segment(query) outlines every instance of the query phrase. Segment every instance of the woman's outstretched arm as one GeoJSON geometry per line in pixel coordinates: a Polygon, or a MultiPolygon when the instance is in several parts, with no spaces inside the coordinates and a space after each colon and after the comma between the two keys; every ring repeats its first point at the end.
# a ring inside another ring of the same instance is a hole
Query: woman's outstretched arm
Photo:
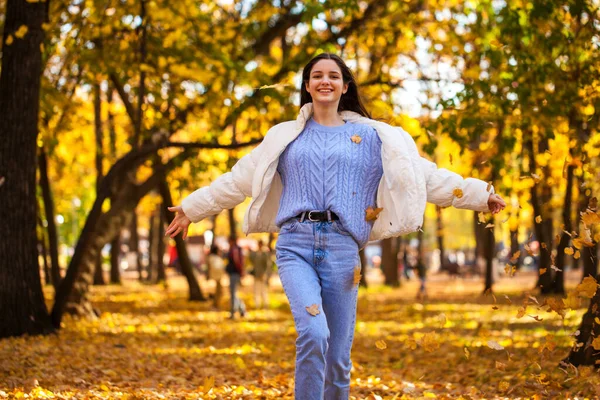
{"type": "Polygon", "coordinates": [[[198,222],[209,216],[217,214],[226,209],[232,208],[244,201],[246,197],[252,197],[252,183],[254,174],[262,149],[262,144],[240,159],[233,167],[231,171],[222,175],[209,185],[195,191],[185,198],[180,206],[170,207],[169,210],[177,214],[165,232],[166,236],[174,237],[183,231],[183,238],[186,239],[189,226],[192,222],[198,222]]]}
{"type": "Polygon", "coordinates": [[[421,158],[421,165],[424,171],[425,175],[427,191],[427,201],[442,207],[452,206],[458,208],[484,212],[485,211],[490,211],[495,214],[501,211],[506,205],[502,197],[495,193],[493,186],[481,180],[473,178],[463,178],[458,174],[442,168],[437,168],[436,164],[424,158],[421,158]]]}

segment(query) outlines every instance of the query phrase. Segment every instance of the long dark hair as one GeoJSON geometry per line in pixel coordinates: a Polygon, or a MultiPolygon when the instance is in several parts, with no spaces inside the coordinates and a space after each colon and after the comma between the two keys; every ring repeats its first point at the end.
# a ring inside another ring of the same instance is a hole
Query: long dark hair
{"type": "Polygon", "coordinates": [[[355,78],[352,72],[341,58],[335,54],[327,53],[321,53],[313,58],[303,69],[301,91],[301,107],[306,104],[313,102],[312,97],[305,87],[310,78],[310,74],[315,64],[321,60],[326,59],[332,60],[337,63],[341,71],[344,83],[349,85],[346,93],[342,94],[338,107],[338,111],[353,111],[367,118],[371,118],[370,114],[363,105],[355,78]]]}

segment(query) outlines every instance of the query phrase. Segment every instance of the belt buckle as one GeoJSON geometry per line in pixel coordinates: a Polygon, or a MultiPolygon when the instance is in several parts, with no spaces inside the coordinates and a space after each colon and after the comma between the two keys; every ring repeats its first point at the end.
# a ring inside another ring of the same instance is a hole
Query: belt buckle
{"type": "Polygon", "coordinates": [[[316,211],[309,211],[307,217],[308,215],[308,220],[312,222],[317,222],[320,220],[316,219],[312,219],[312,213],[314,212],[318,212],[316,211]]]}

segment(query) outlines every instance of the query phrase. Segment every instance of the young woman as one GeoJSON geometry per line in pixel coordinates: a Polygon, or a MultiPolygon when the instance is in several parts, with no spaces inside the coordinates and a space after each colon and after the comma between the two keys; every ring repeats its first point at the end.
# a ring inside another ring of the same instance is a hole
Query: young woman
{"type": "Polygon", "coordinates": [[[355,325],[358,282],[354,278],[356,269],[360,269],[359,251],[367,242],[416,231],[422,225],[426,200],[438,205],[497,213],[505,207],[505,203],[485,182],[470,178],[464,179],[420,157],[413,139],[405,131],[371,119],[360,99],[356,82],[350,70],[339,57],[324,52],[312,60],[304,67],[301,91],[301,109],[297,120],[282,123],[270,129],[262,143],[209,186],[199,189],[183,200],[182,206],[169,208],[177,214],[166,233],[172,237],[182,232],[185,239],[189,224],[237,205],[249,196],[253,198],[244,218],[244,232],[280,232],[275,251],[279,274],[292,311],[298,336],[296,343],[295,395],[297,399],[347,399],[349,395],[351,362],[350,355],[355,325]]]}

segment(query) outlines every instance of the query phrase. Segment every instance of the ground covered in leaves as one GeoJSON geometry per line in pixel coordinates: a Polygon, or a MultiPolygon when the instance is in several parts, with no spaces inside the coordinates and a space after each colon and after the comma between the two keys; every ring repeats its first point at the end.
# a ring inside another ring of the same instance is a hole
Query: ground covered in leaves
{"type": "MultiPolygon", "coordinates": [[[[26,337],[0,340],[0,398],[180,399],[293,398],[294,342],[296,336],[290,312],[280,286],[274,281],[269,310],[251,310],[246,319],[228,320],[227,298],[223,299],[222,310],[213,310],[209,303],[188,303],[185,282],[174,277],[167,287],[128,282],[122,287],[93,287],[93,299],[102,316],[92,322],[66,318],[60,333],[46,337],[26,337]]],[[[351,399],[449,398],[592,398],[600,396],[600,377],[592,368],[558,368],[558,364],[568,352],[584,309],[567,311],[563,320],[556,312],[537,306],[545,301],[526,291],[535,283],[535,276],[522,274],[498,283],[494,295],[480,296],[481,280],[449,280],[445,277],[433,277],[429,285],[430,297],[424,301],[415,301],[417,282],[412,281],[397,289],[374,285],[360,291],[358,320],[354,345],[351,399]],[[523,303],[529,303],[523,316],[523,303]]],[[[247,304],[252,306],[250,278],[242,292],[247,304]]],[[[571,288],[577,283],[578,271],[569,276],[571,288]]]]}

